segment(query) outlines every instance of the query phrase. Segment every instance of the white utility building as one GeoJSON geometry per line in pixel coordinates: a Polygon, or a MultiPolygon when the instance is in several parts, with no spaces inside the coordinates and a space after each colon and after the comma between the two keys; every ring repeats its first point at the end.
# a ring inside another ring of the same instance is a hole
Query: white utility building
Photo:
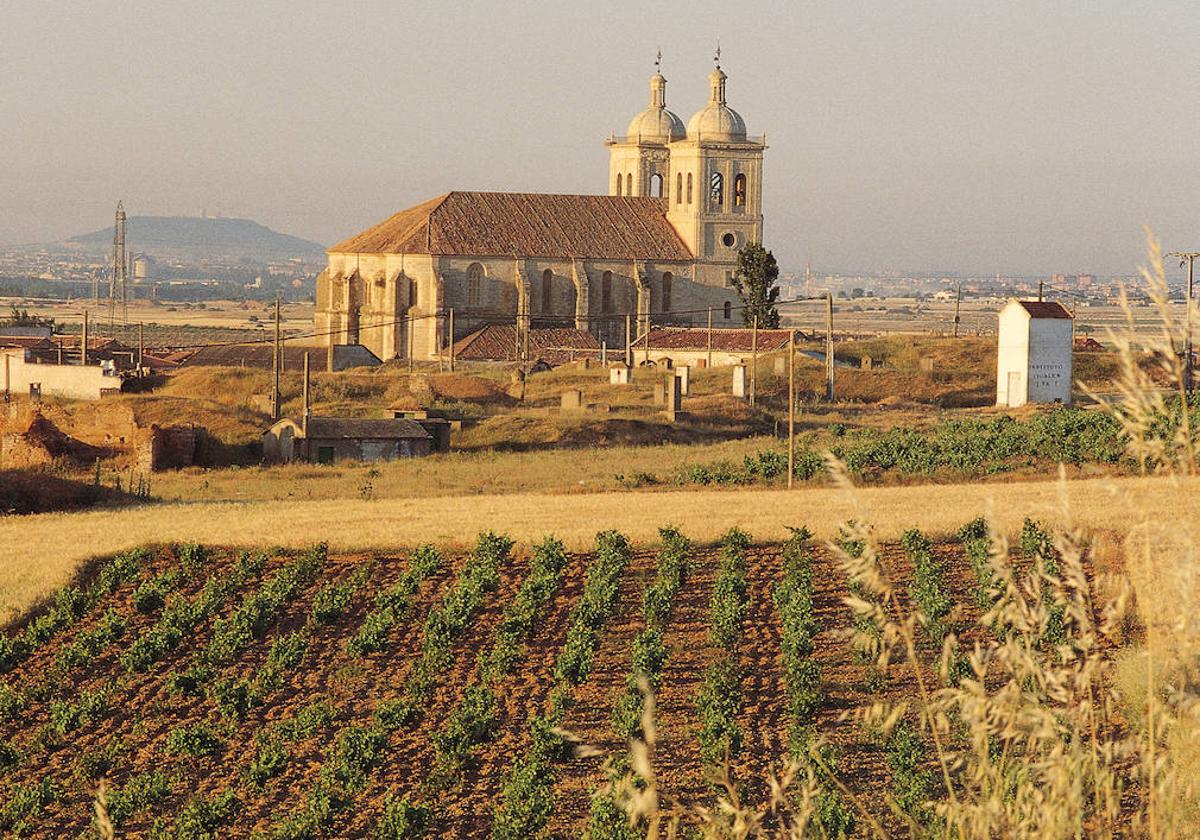
{"type": "Polygon", "coordinates": [[[1025,301],[1011,300],[1001,310],[998,317],[997,406],[1018,407],[1030,402],[1071,404],[1072,399],[1072,381],[1073,326],[1071,313],[1058,302],[1025,301]]]}

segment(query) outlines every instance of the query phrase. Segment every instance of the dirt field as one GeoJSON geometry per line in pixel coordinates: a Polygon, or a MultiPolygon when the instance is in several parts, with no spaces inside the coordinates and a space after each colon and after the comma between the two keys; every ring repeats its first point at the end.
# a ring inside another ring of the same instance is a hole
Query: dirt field
{"type": "MultiPolygon", "coordinates": [[[[221,837],[275,836],[289,814],[300,808],[334,760],[330,746],[352,727],[371,728],[375,711],[398,696],[425,640],[421,625],[464,567],[464,556],[449,556],[440,571],[419,585],[411,606],[380,651],[352,656],[345,642],[363,626],[374,594],[395,583],[406,564],[402,555],[334,555],[216,667],[210,680],[250,679],[261,672],[273,642],[304,627],[308,647],[260,705],[237,715],[220,714],[212,696],[170,689],[170,677],[198,663],[229,615],[291,559],[277,555],[226,594],[225,603],[145,672],[128,670],[119,659],[163,617],[161,608],[135,607],[135,586],[166,570],[182,568],[171,550],[159,550],[128,580],[41,646],[6,676],[7,696],[21,698],[22,713],[0,724],[0,734],[17,757],[0,784],[0,798],[26,802],[25,790],[49,791],[24,813],[24,837],[75,836],[89,825],[94,775],[107,773],[121,809],[118,837],[145,836],[157,814],[169,823],[189,800],[232,792],[238,802],[233,812],[211,824],[221,837]],[[244,776],[267,731],[316,703],[328,703],[333,715],[287,743],[282,767],[257,785],[244,776]],[[359,576],[340,618],[315,625],[311,619],[317,590],[359,576]],[[64,663],[64,652],[93,637],[115,616],[126,624],[120,639],[99,647],[84,665],[64,663]],[[212,740],[201,756],[180,755],[181,733],[200,724],[212,740]]],[[[435,804],[435,836],[487,836],[506,771],[529,744],[527,721],[544,710],[553,681],[552,670],[594,554],[570,555],[561,585],[539,617],[539,630],[521,649],[519,667],[496,688],[502,704],[493,729],[473,750],[462,778],[430,796],[433,733],[443,730],[466,685],[477,678],[477,656],[493,644],[502,614],[528,570],[528,554],[520,549],[499,565],[499,587],[485,597],[474,619],[454,644],[419,723],[387,728],[385,747],[368,766],[353,800],[337,805],[322,836],[367,837],[382,815],[387,792],[407,793],[435,804]]],[[[865,670],[840,634],[848,624],[845,582],[826,550],[814,547],[816,657],[825,694],[814,721],[819,732],[837,746],[839,775],[891,831],[902,831],[878,795],[891,781],[881,747],[839,713],[881,697],[894,701],[913,692],[912,678],[899,669],[881,686],[867,687],[865,670]]],[[[690,552],[692,569],[676,599],[663,636],[669,653],[658,699],[662,791],[706,805],[714,799],[703,779],[695,704],[704,668],[724,654],[708,636],[708,615],[718,551],[697,548],[690,552]]],[[[786,753],[779,618],[771,593],[782,575],[779,545],[759,545],[747,554],[748,606],[745,637],[732,653],[743,674],[738,722],[746,738],[732,764],[735,776],[752,799],[764,796],[767,770],[786,753]]],[[[608,755],[625,749],[608,720],[629,672],[631,639],[642,629],[641,601],[656,564],[653,544],[635,551],[620,580],[616,604],[604,625],[591,673],[574,691],[575,701],[562,725],[608,755]]],[[[602,781],[598,757],[556,764],[549,828],[555,838],[581,837],[592,789],[602,781]]],[[[955,540],[937,546],[967,639],[976,614],[969,605],[969,568],[955,540]]],[[[231,576],[235,556],[217,549],[199,570],[184,571],[172,596],[199,600],[206,576],[231,576]]],[[[891,544],[884,559],[899,581],[912,575],[902,550],[891,544]]],[[[792,523],[813,521],[817,507],[795,511],[792,523]]],[[[13,807],[0,813],[12,830],[13,807]]]]}

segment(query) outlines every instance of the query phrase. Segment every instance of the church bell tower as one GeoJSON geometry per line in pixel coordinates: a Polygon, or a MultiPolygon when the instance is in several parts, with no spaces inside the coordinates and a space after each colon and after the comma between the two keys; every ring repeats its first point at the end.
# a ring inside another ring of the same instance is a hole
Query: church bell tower
{"type": "Polygon", "coordinates": [[[685,139],[669,144],[673,194],[669,198],[668,218],[696,258],[696,282],[717,286],[729,286],[740,249],[749,242],[762,242],[763,233],[762,196],[763,153],[767,147],[764,136],[748,136],[743,118],[726,103],[726,75],[720,66],[718,49],[714,69],[709,77],[709,103],[691,118],[687,126],[685,139]]]}

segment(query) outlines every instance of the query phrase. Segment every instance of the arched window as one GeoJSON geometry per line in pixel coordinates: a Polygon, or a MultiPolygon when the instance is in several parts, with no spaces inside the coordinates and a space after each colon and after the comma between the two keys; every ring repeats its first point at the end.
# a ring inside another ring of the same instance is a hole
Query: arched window
{"type": "Polygon", "coordinates": [[[419,302],[419,288],[416,280],[412,279],[409,283],[409,304],[411,308],[417,307],[419,302]]]}
{"type": "Polygon", "coordinates": [[[719,172],[713,172],[710,179],[710,199],[711,203],[714,207],[719,208],[723,206],[724,194],[724,182],[723,175],[719,172]]]}
{"type": "Polygon", "coordinates": [[[653,173],[650,179],[650,195],[653,197],[662,197],[663,193],[663,179],[662,175],[658,173],[653,173]]]}
{"type": "Polygon", "coordinates": [[[664,313],[670,311],[671,307],[671,298],[672,292],[673,276],[671,272],[664,272],[661,279],[661,309],[664,313]]]}
{"type": "Polygon", "coordinates": [[[734,207],[745,207],[747,198],[747,181],[745,173],[740,173],[735,176],[734,185],[734,207]]]}
{"type": "Polygon", "coordinates": [[[687,188],[686,186],[687,202],[689,205],[693,203],[693,175],[689,172],[687,175],[687,188]]]}
{"type": "Polygon", "coordinates": [[[469,265],[467,269],[467,305],[473,307],[480,305],[482,283],[484,273],[482,265],[476,262],[469,265]]]}
{"type": "Polygon", "coordinates": [[[723,307],[723,316],[725,320],[730,320],[732,313],[732,305],[730,301],[725,301],[723,307]]]}
{"type": "Polygon", "coordinates": [[[601,312],[608,313],[612,312],[612,271],[605,271],[602,276],[601,285],[601,312]]]}
{"type": "Polygon", "coordinates": [[[682,173],[677,173],[676,190],[676,203],[681,205],[683,198],[683,177],[682,173]]]}
{"type": "Polygon", "coordinates": [[[632,197],[633,193],[633,178],[632,173],[628,173],[626,177],[626,194],[632,197]]]}
{"type": "Polygon", "coordinates": [[[616,180],[616,190],[615,195],[618,197],[622,195],[623,183],[623,174],[618,173],[616,180]]]}
{"type": "Polygon", "coordinates": [[[545,269],[542,276],[541,295],[541,309],[544,314],[550,314],[553,310],[553,271],[550,269],[545,269]]]}

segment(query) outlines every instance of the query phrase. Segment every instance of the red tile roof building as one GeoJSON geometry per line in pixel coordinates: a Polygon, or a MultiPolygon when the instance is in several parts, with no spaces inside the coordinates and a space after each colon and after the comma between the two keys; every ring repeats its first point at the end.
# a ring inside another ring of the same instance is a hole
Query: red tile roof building
{"type": "Polygon", "coordinates": [[[453,191],[408,208],[328,249],[328,268],[318,277],[315,330],[333,344],[361,344],[381,359],[445,357],[450,342],[489,326],[511,327],[513,334],[536,327],[581,330],[614,346],[623,341],[628,317],[639,336],[653,324],[698,325],[712,308],[723,325],[733,325],[729,304],[738,303],[730,281],[740,248],[762,239],[761,166],[765,140],[747,134],[744,120],[725,102],[726,75],[717,67],[709,77],[710,100],[686,126],[665,108],[665,79],[657,73],[650,79],[650,106],[635,117],[626,136],[609,138],[610,165],[606,195],[567,195],[502,192],[453,191]]]}

